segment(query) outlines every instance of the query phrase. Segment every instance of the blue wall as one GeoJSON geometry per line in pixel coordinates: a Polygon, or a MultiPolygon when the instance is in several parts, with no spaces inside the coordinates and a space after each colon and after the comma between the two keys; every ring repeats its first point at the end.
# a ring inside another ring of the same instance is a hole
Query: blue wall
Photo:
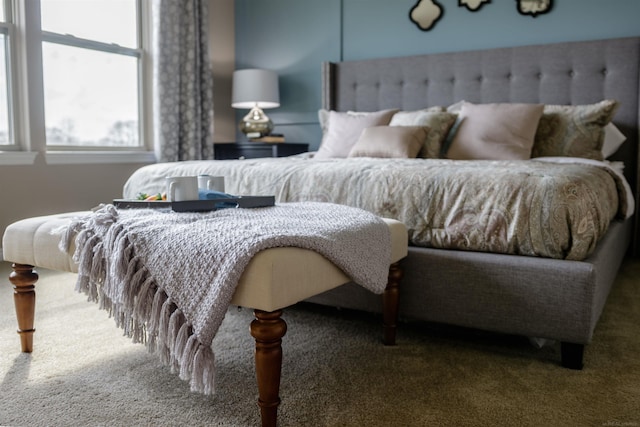
{"type": "MultiPolygon", "coordinates": [[[[437,0],[444,7],[444,15],[430,31],[421,31],[409,18],[409,12],[417,0],[235,0],[236,23],[236,68],[267,68],[279,72],[281,107],[266,111],[276,125],[274,132],[284,133],[288,142],[310,142],[312,150],[317,148],[321,135],[317,119],[317,111],[321,105],[320,62],[360,59],[558,42],[633,36],[640,36],[640,0],[554,0],[554,8],[548,13],[534,18],[517,13],[516,0],[494,0],[474,12],[458,5],[458,0],[437,0]]],[[[238,120],[247,112],[243,110],[237,113],[238,120]]]]}

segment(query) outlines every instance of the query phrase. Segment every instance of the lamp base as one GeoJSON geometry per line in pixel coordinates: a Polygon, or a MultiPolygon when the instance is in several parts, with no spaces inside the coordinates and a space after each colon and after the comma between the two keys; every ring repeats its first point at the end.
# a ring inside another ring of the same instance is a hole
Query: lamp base
{"type": "Polygon", "coordinates": [[[269,117],[259,107],[255,106],[250,111],[241,121],[238,128],[246,135],[251,134],[252,138],[258,133],[260,137],[269,135],[273,129],[273,124],[269,117]]]}

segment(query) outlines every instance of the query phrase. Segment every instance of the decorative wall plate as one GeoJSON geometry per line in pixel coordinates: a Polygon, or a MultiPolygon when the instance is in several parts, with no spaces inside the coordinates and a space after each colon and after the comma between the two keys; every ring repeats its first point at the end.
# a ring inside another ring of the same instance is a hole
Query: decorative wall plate
{"type": "Polygon", "coordinates": [[[458,0],[458,6],[461,7],[466,6],[466,8],[470,11],[476,11],[480,9],[485,3],[491,3],[491,0],[458,0]]]}
{"type": "Polygon", "coordinates": [[[519,13],[525,15],[529,15],[535,18],[537,15],[542,14],[548,13],[552,8],[553,4],[553,0],[516,0],[517,4],[517,9],[519,13]]]}
{"type": "MultiPolygon", "coordinates": [[[[436,0],[418,0],[414,6],[409,10],[409,19],[423,31],[427,31],[431,30],[444,14],[444,9],[440,3],[436,0]]],[[[553,0],[515,0],[517,4],[517,9],[520,14],[535,17],[541,14],[548,13],[552,8],[553,4],[553,0]]],[[[491,3],[491,0],[458,0],[458,7],[465,7],[470,11],[474,12],[479,10],[484,4],[491,3]]]]}
{"type": "Polygon", "coordinates": [[[409,10],[409,19],[413,22],[423,31],[427,31],[433,28],[437,21],[442,18],[444,11],[443,7],[435,0],[418,0],[416,4],[409,10]]]}

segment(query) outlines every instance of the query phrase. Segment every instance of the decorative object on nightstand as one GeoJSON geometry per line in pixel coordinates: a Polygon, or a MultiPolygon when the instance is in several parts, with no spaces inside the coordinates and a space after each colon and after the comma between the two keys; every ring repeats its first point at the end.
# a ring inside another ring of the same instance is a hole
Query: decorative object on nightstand
{"type": "Polygon", "coordinates": [[[250,138],[249,141],[252,142],[276,143],[283,143],[285,142],[285,138],[283,134],[272,134],[274,133],[261,137],[255,138],[250,138]]]}
{"type": "Polygon", "coordinates": [[[279,107],[279,95],[278,76],[274,71],[261,69],[244,69],[234,71],[233,77],[232,94],[232,107],[240,109],[251,109],[247,115],[240,121],[239,128],[248,138],[259,138],[270,134],[273,128],[273,124],[269,117],[264,113],[262,109],[273,108],[279,107]]]}

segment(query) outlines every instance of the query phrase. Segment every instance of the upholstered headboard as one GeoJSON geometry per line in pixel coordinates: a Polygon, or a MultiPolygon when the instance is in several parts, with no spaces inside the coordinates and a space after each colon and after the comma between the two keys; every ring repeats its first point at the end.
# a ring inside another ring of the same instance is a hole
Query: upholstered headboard
{"type": "Polygon", "coordinates": [[[605,99],[616,99],[621,103],[613,121],[628,139],[612,159],[625,161],[625,172],[638,201],[638,168],[640,48],[640,37],[627,38],[459,52],[329,63],[324,63],[322,68],[323,88],[323,108],[341,111],[372,111],[390,108],[413,110],[433,106],[447,106],[461,100],[477,103],[514,102],[556,104],[589,104],[605,99]]]}

